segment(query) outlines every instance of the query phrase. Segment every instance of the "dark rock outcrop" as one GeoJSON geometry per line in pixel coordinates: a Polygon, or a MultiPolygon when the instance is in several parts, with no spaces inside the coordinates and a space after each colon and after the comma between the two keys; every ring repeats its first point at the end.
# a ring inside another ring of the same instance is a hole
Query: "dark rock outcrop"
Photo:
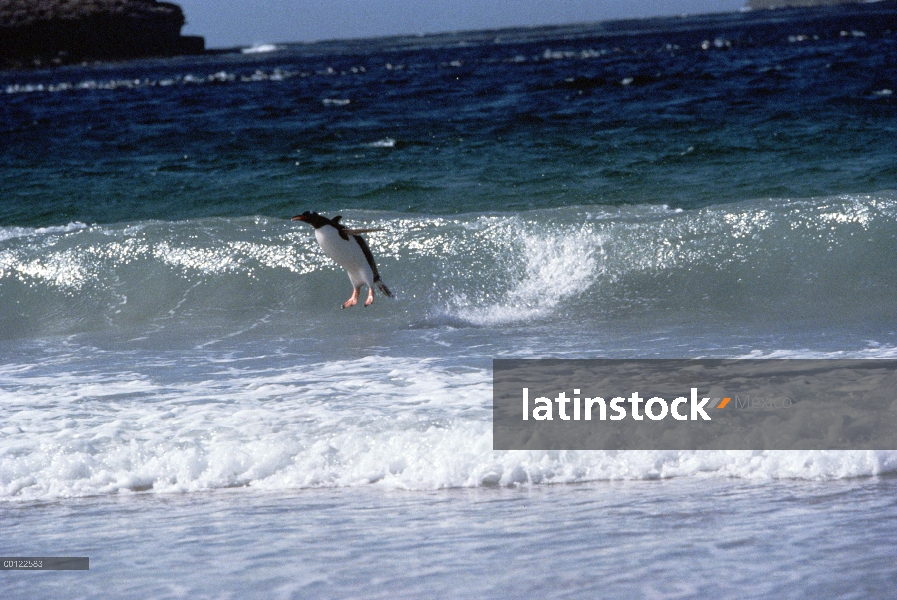
{"type": "Polygon", "coordinates": [[[119,59],[197,53],[204,51],[203,37],[179,35],[185,21],[182,9],[178,5],[154,0],[0,0],[0,66],[22,66],[69,63],[90,60],[119,59]]]}

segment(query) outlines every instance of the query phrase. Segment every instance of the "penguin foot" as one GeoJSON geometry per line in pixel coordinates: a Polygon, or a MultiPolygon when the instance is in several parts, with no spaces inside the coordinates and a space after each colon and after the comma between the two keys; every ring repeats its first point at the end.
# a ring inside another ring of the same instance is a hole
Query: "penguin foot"
{"type": "Polygon", "coordinates": [[[366,307],[370,305],[374,302],[374,296],[372,292],[370,292],[364,304],[365,308],[366,307]]]}
{"type": "Polygon", "coordinates": [[[355,288],[352,295],[342,306],[343,309],[354,306],[356,305],[359,297],[359,288],[355,288]]]}

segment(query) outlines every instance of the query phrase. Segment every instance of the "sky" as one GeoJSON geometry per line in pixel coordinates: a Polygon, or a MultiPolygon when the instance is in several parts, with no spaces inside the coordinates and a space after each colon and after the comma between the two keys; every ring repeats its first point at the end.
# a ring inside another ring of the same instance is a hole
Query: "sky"
{"type": "Polygon", "coordinates": [[[584,23],[623,18],[738,11],[746,0],[310,0],[173,0],[183,8],[187,21],[182,34],[205,36],[207,48],[245,46],[260,43],[294,42],[373,37],[402,34],[415,34],[557,24],[584,23]]]}

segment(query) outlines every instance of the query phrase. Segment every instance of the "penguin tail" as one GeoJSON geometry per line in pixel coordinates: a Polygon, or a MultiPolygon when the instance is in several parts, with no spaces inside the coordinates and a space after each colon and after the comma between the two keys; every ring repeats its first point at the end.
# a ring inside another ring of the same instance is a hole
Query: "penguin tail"
{"type": "Polygon", "coordinates": [[[380,291],[388,297],[392,297],[393,295],[384,283],[379,278],[375,280],[375,284],[380,291]]]}

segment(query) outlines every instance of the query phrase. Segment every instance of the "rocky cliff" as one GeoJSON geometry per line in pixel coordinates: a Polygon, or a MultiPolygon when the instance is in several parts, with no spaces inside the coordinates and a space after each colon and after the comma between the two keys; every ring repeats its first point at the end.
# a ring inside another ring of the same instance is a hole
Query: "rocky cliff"
{"type": "Polygon", "coordinates": [[[185,21],[182,9],[174,4],[152,0],[0,0],[0,66],[21,66],[68,63],[89,60],[116,59],[203,52],[204,40],[200,37],[179,35],[185,21]]]}

